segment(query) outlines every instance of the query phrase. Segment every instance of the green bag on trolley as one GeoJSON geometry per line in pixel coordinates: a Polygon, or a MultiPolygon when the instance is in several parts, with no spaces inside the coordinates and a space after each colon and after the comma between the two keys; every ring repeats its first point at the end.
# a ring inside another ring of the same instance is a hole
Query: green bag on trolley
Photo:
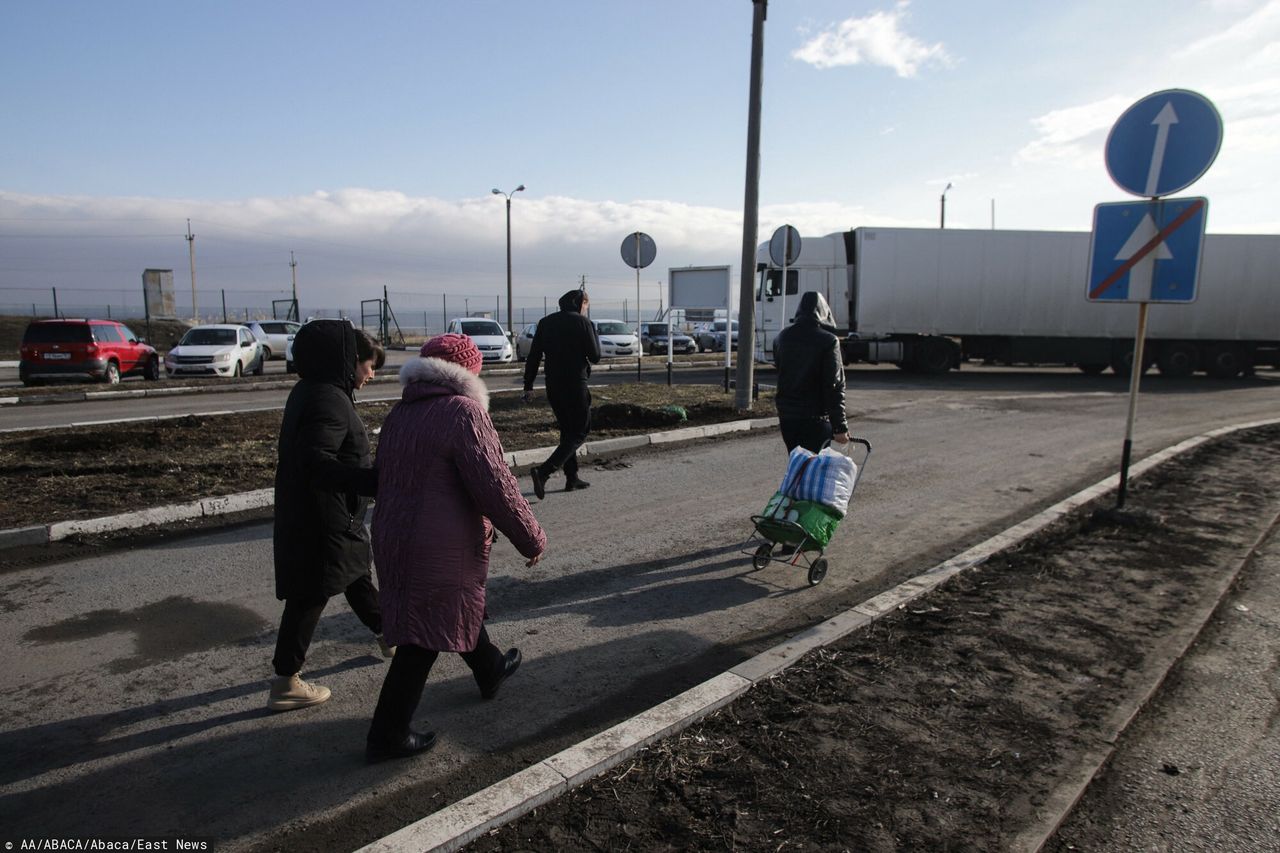
{"type": "Polygon", "coordinates": [[[776,492],[766,506],[757,527],[760,534],[777,543],[798,545],[806,538],[818,548],[825,548],[834,534],[842,518],[841,513],[818,502],[801,500],[776,492]]]}

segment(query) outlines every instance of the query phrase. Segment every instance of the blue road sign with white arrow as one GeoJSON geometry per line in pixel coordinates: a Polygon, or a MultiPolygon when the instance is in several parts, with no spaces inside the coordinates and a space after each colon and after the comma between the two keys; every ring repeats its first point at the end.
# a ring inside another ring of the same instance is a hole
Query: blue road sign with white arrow
{"type": "Polygon", "coordinates": [[[1221,146],[1223,131],[1222,119],[1213,103],[1200,94],[1188,90],[1170,89],[1151,94],[1134,104],[1116,121],[1106,141],[1105,156],[1108,172],[1117,185],[1131,194],[1153,198],[1180,192],[1200,178],[1214,161],[1221,146]]]}
{"type": "Polygon", "coordinates": [[[1149,201],[1100,204],[1095,207],[1089,265],[1088,300],[1100,302],[1149,302],[1186,303],[1194,301],[1207,218],[1207,198],[1181,198],[1149,201]]]}

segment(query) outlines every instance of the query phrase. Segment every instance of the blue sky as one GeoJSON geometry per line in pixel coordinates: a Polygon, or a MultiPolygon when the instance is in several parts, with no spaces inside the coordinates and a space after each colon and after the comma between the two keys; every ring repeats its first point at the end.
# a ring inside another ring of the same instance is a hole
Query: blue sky
{"type": "MultiPolygon", "coordinates": [[[[618,258],[618,243],[636,229],[655,237],[659,259],[642,273],[647,295],[674,265],[737,263],[740,254],[751,11],[749,0],[546,0],[542,2],[63,2],[0,4],[0,115],[0,304],[30,302],[23,289],[136,289],[143,267],[172,267],[179,282],[187,276],[186,218],[193,220],[201,289],[267,293],[288,287],[290,249],[298,259],[300,288],[315,305],[347,307],[388,287],[407,304],[444,292],[476,296],[506,291],[504,203],[488,190],[527,185],[512,204],[516,288],[526,301],[560,293],[584,275],[598,294],[634,294],[634,273],[618,258]]],[[[1274,188],[1280,183],[1280,2],[1276,0],[1143,0],[1067,3],[771,0],[765,34],[760,239],[786,221],[810,236],[861,225],[937,226],[940,193],[948,181],[947,226],[982,228],[1000,228],[1088,230],[1094,204],[1127,198],[1106,176],[1101,147],[1111,123],[1137,98],[1163,88],[1192,88],[1214,99],[1225,120],[1225,140],[1216,165],[1189,192],[1210,197],[1210,231],[1278,233],[1274,188]]]]}

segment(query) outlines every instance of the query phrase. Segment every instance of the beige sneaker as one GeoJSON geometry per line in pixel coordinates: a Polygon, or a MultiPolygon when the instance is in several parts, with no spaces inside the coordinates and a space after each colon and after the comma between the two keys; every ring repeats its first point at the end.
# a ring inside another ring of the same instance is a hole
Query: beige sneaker
{"type": "Polygon", "coordinates": [[[296,673],[290,676],[280,676],[272,679],[268,707],[269,711],[288,711],[322,703],[330,698],[331,692],[329,688],[318,685],[312,685],[301,679],[300,675],[296,673]]]}
{"type": "Polygon", "coordinates": [[[384,658],[390,658],[394,657],[396,651],[396,647],[388,644],[383,635],[380,634],[375,637],[384,658]]]}

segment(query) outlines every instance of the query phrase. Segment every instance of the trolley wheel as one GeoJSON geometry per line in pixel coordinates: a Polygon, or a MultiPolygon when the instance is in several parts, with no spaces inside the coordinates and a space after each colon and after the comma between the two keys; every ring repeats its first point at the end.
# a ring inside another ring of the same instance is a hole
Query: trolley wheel
{"type": "Polygon", "coordinates": [[[772,543],[766,543],[759,546],[756,550],[753,556],[752,563],[754,569],[759,570],[763,569],[769,564],[773,547],[772,543]]]}
{"type": "Polygon", "coordinates": [[[825,558],[819,558],[810,565],[808,572],[808,582],[810,586],[816,586],[824,579],[827,573],[828,564],[825,558]]]}

